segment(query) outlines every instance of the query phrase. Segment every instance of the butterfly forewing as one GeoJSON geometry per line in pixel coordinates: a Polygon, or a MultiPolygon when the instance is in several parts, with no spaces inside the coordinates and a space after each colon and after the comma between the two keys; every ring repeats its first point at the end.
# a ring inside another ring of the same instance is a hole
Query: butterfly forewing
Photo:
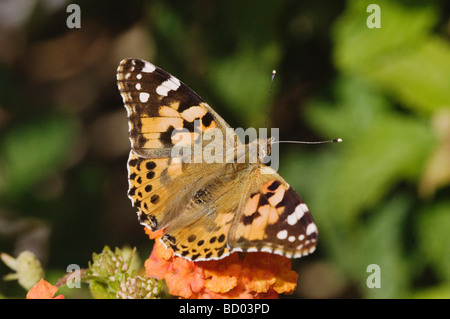
{"type": "Polygon", "coordinates": [[[121,62],[118,68],[117,77],[118,87],[128,114],[129,134],[132,150],[138,155],[149,158],[170,157],[172,149],[177,141],[182,140],[191,143],[198,139],[199,132],[203,132],[209,129],[220,129],[225,135],[225,129],[230,126],[216,113],[193,91],[175,77],[163,70],[146,61],[134,59],[126,59],[121,62]]]}

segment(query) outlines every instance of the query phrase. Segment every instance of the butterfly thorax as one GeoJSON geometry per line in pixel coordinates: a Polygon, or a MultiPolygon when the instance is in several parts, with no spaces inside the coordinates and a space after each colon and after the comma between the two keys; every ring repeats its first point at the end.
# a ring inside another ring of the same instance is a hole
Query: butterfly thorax
{"type": "Polygon", "coordinates": [[[256,139],[252,142],[248,144],[238,146],[233,150],[234,154],[234,165],[238,171],[245,168],[251,167],[255,165],[258,166],[261,164],[265,163],[266,157],[270,155],[271,149],[271,145],[273,142],[273,137],[268,139],[256,139]]]}

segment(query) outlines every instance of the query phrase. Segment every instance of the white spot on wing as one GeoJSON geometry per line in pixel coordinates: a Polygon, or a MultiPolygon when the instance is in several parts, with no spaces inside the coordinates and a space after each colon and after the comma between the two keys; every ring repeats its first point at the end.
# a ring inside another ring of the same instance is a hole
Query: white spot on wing
{"type": "Polygon", "coordinates": [[[289,225],[294,225],[298,222],[297,221],[301,219],[308,210],[307,206],[303,203],[300,203],[295,209],[293,213],[292,213],[287,217],[287,221],[289,225]]]}
{"type": "Polygon", "coordinates": [[[177,90],[180,86],[181,85],[180,81],[176,78],[172,76],[167,80],[157,87],[156,91],[159,95],[166,96],[167,96],[169,91],[173,90],[177,90]]]}
{"type": "Polygon", "coordinates": [[[317,227],[314,223],[310,223],[307,227],[306,232],[307,235],[311,235],[313,233],[317,232],[317,227]]]}
{"type": "Polygon", "coordinates": [[[296,224],[296,223],[298,219],[296,217],[295,212],[291,214],[287,217],[287,221],[289,225],[292,225],[296,224]]]}
{"type": "Polygon", "coordinates": [[[146,103],[149,100],[150,94],[145,92],[141,92],[139,95],[139,98],[142,103],[146,103]]]}
{"type": "Polygon", "coordinates": [[[304,213],[309,211],[307,206],[305,205],[307,204],[302,203],[298,205],[296,209],[296,213],[298,217],[298,219],[301,219],[303,217],[304,213]]]}
{"type": "Polygon", "coordinates": [[[282,230],[277,233],[277,238],[281,240],[286,239],[287,237],[287,230],[282,230]]]}
{"type": "Polygon", "coordinates": [[[155,71],[156,67],[152,64],[148,62],[145,62],[144,66],[142,70],[142,72],[151,73],[155,71]]]}

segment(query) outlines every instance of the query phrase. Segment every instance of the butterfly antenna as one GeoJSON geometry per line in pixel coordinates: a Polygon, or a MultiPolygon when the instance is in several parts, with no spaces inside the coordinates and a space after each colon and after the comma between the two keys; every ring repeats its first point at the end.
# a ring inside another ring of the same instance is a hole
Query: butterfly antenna
{"type": "Polygon", "coordinates": [[[324,141],[311,141],[313,142],[305,141],[274,141],[273,144],[279,143],[283,143],[300,144],[317,144],[334,143],[338,143],[344,141],[340,138],[338,138],[336,139],[324,141]]]}
{"type": "MultiPolygon", "coordinates": [[[[340,138],[324,141],[315,141],[311,142],[307,141],[273,141],[272,144],[281,143],[303,144],[317,144],[334,143],[338,143],[344,141],[340,138]]],[[[269,92],[267,101],[265,118],[264,127],[265,128],[267,128],[267,124],[269,105],[270,99],[273,85],[274,79],[276,75],[276,70],[273,70],[271,80],[269,92]]]]}
{"type": "Polygon", "coordinates": [[[266,109],[265,120],[264,124],[264,128],[267,128],[267,121],[268,117],[269,103],[271,95],[273,83],[276,74],[276,70],[273,70],[272,73],[271,81],[270,86],[267,102],[266,109]]]}

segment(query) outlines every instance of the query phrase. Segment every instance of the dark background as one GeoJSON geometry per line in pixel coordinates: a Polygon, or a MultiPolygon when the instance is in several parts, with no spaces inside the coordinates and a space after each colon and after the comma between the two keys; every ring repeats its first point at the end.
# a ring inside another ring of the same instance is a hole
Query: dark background
{"type": "MultiPolygon", "coordinates": [[[[23,250],[32,250],[43,263],[49,281],[55,282],[71,263],[86,267],[94,252],[100,252],[104,246],[137,246],[142,260],[148,257],[152,243],[144,233],[128,198],[126,161],[130,147],[127,135],[126,113],[115,83],[115,72],[120,60],[132,57],[146,59],[173,74],[196,91],[233,127],[263,127],[271,72],[277,70],[269,110],[269,126],[280,128],[280,139],[309,141],[342,137],[345,143],[314,146],[281,144],[280,173],[308,204],[319,228],[319,243],[315,254],[292,262],[300,276],[295,298],[450,298],[450,26],[448,1],[338,1],[334,0],[308,1],[78,1],[81,11],[81,29],[70,29],[66,26],[68,1],[0,1],[0,250],[15,256],[23,250]],[[367,5],[377,3],[381,9],[381,29],[367,28],[367,5]],[[381,270],[381,288],[369,289],[366,284],[369,264],[378,264],[381,270]]],[[[27,293],[14,282],[0,281],[0,296],[21,298],[27,293]]],[[[1,277],[10,271],[4,264],[0,264],[1,277]]]]}

